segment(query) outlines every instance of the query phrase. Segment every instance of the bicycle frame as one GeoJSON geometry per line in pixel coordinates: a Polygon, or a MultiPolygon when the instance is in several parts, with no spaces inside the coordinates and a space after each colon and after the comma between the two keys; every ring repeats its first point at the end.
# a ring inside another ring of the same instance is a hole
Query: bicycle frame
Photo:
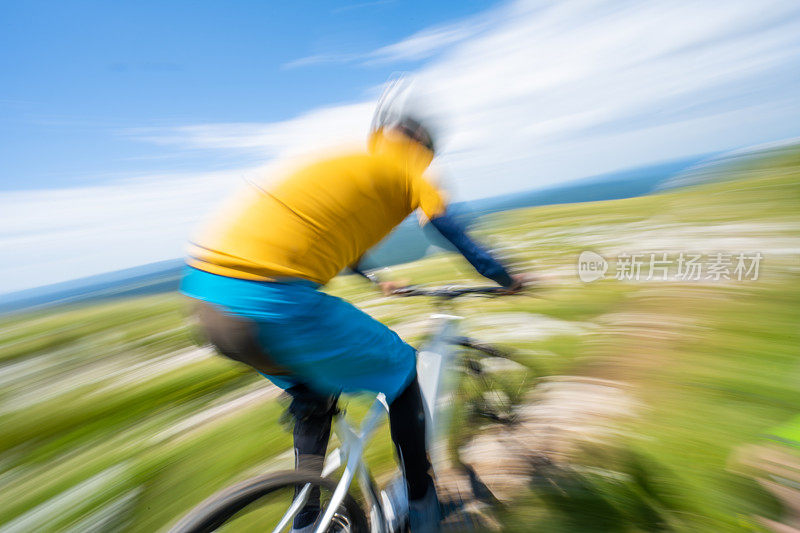
{"type": "MultiPolygon", "coordinates": [[[[354,477],[358,475],[361,487],[369,506],[369,518],[374,530],[380,533],[392,533],[399,525],[398,509],[393,509],[389,497],[381,496],[363,458],[363,451],[388,409],[388,404],[382,392],[376,398],[358,429],[352,427],[343,416],[337,416],[333,428],[342,445],[335,449],[326,457],[322,473],[323,477],[330,476],[344,464],[344,472],[314,533],[322,533],[326,531],[349,489],[354,477]]],[[[444,370],[450,366],[457,353],[457,346],[453,341],[457,336],[459,316],[448,314],[434,314],[430,317],[437,322],[434,333],[428,342],[418,353],[417,367],[418,377],[426,411],[428,445],[434,458],[433,463],[436,470],[438,453],[435,445],[446,432],[449,411],[445,406],[452,389],[453,383],[444,370]]],[[[274,530],[276,532],[283,530],[306,503],[310,490],[310,485],[306,485],[298,494],[274,530]]]]}
{"type": "MultiPolygon", "coordinates": [[[[439,442],[449,425],[449,416],[450,410],[447,406],[454,384],[451,374],[445,372],[445,368],[451,368],[457,352],[457,346],[453,341],[458,335],[458,323],[463,317],[450,314],[434,314],[430,317],[438,322],[436,331],[429,341],[418,353],[417,369],[421,392],[425,403],[427,420],[427,436],[428,446],[432,453],[436,451],[435,443],[439,442]]],[[[434,465],[439,461],[433,461],[434,465]]]]}

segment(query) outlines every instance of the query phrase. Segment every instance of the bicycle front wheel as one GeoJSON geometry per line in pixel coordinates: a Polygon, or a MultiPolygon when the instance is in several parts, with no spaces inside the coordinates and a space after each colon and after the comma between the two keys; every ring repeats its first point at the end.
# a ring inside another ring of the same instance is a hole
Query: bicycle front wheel
{"type": "MultiPolygon", "coordinates": [[[[337,484],[335,480],[297,471],[285,471],[261,476],[239,483],[207,499],[190,512],[171,529],[171,533],[202,533],[214,531],[290,531],[294,519],[300,520],[298,526],[303,527],[320,519],[327,507],[337,484]],[[302,506],[294,498],[299,494],[302,499],[302,506]]],[[[364,533],[369,530],[364,512],[355,500],[348,493],[337,510],[327,532],[341,532],[364,533]]]]}

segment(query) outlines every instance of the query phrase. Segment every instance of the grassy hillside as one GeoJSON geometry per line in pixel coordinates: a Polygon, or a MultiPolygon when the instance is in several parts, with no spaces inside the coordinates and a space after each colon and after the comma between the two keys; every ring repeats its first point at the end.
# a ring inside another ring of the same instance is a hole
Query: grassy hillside
{"type": "MultiPolygon", "coordinates": [[[[800,157],[762,158],[737,175],[738,179],[627,200],[531,208],[487,216],[480,231],[518,266],[550,275],[537,296],[464,302],[460,307],[474,336],[515,346],[521,359],[543,379],[531,382],[530,405],[556,410],[549,426],[570,426],[558,435],[559,446],[543,441],[540,455],[546,458],[502,516],[507,529],[549,531],[762,531],[759,516],[786,521],[781,501],[759,486],[738,458],[746,446],[767,445],[773,434],[796,435],[800,376],[800,157]],[[613,278],[618,254],[654,252],[762,252],[759,280],[621,281],[613,278]],[[624,416],[592,417],[596,405],[582,405],[580,394],[565,408],[546,394],[556,375],[598,380],[625,400],[624,416]],[[612,260],[605,280],[582,284],[574,273],[577,256],[590,249],[612,260]],[[600,429],[584,430],[569,419],[582,411],[600,429]]],[[[179,295],[163,294],[7,317],[0,320],[0,494],[0,531],[154,531],[163,529],[204,497],[233,481],[272,468],[291,465],[288,434],[279,423],[282,406],[260,377],[195,346],[179,295]]],[[[428,302],[381,298],[354,277],[335,279],[328,290],[352,301],[417,343],[424,337],[428,302]]],[[[394,268],[392,275],[419,283],[475,280],[466,263],[452,255],[442,255],[394,268]]],[[[382,480],[393,472],[392,452],[385,429],[367,454],[382,480]]],[[[366,402],[355,398],[349,405],[357,416],[366,402]]]]}

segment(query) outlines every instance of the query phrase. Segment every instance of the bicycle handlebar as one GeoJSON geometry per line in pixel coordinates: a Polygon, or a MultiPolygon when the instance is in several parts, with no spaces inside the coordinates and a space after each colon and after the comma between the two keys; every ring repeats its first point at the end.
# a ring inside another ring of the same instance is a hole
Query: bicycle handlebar
{"type": "Polygon", "coordinates": [[[406,297],[411,296],[428,296],[446,299],[451,299],[462,296],[469,295],[493,295],[508,294],[507,289],[497,286],[471,286],[422,287],[413,285],[392,291],[393,295],[406,297]]]}

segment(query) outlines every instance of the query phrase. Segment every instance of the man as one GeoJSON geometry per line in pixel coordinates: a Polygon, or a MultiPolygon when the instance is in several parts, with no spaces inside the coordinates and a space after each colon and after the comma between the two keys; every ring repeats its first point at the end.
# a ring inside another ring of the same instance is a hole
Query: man
{"type": "MultiPolygon", "coordinates": [[[[439,520],[438,502],[425,446],[425,418],[416,372],[416,351],[388,328],[348,303],[317,290],[348,266],[361,273],[357,264],[360,257],[417,208],[453,244],[480,273],[512,291],[522,283],[465,234],[461,226],[448,215],[444,196],[423,174],[434,156],[434,142],[428,129],[415,118],[400,113],[389,119],[384,113],[370,134],[367,152],[349,153],[312,162],[267,186],[251,185],[191,243],[182,292],[196,300],[199,319],[210,339],[223,354],[251,365],[294,398],[288,410],[295,418],[294,439],[297,468],[320,472],[340,391],[384,392],[389,404],[390,429],[406,481],[410,508],[409,521],[411,532],[436,531],[439,520]]],[[[294,530],[311,530],[319,510],[310,505],[295,518],[294,530]]]]}

